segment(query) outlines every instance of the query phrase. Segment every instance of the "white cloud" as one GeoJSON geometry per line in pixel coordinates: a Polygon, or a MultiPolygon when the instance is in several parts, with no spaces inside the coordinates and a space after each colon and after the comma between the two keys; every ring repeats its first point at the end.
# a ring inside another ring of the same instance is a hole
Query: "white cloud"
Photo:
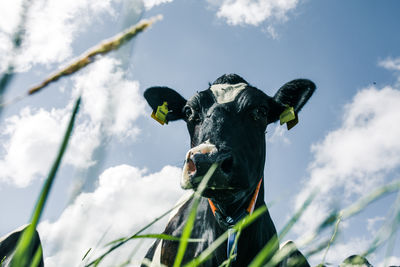
{"type": "MultiPolygon", "coordinates": [[[[309,177],[300,191],[295,198],[294,206],[297,210],[313,190],[317,191],[318,195],[294,227],[294,232],[300,235],[313,230],[332,212],[334,208],[342,207],[347,205],[356,199],[366,194],[392,177],[400,165],[400,125],[396,122],[400,120],[400,91],[392,87],[388,86],[381,89],[373,87],[366,88],[358,92],[353,99],[344,109],[341,126],[337,129],[327,134],[322,141],[312,146],[312,151],[314,159],[309,166],[309,177]]],[[[337,257],[335,264],[341,262],[344,258],[340,252],[333,252],[343,247],[349,247],[347,251],[353,254],[360,252],[360,246],[354,246],[357,250],[353,249],[351,241],[336,244],[337,248],[333,248],[332,257],[337,257]]],[[[372,234],[367,231],[367,226],[365,225],[366,240],[372,240],[372,234]]]]}
{"type": "MultiPolygon", "coordinates": [[[[46,266],[78,266],[83,256],[88,249],[96,250],[95,255],[100,253],[104,244],[118,238],[132,234],[172,207],[183,193],[179,186],[180,169],[175,167],[167,166],[157,173],[145,175],[145,171],[128,165],[120,165],[106,170],[100,175],[98,188],[93,192],[80,194],[72,204],[66,208],[58,220],[54,222],[45,221],[40,224],[38,229],[40,233],[44,249],[46,266]],[[107,233],[99,248],[95,246],[106,231],[107,233]]],[[[121,264],[133,250],[119,249],[106,260],[106,267],[113,262],[113,266],[121,264]]],[[[153,233],[161,233],[166,223],[164,219],[161,224],[150,231],[153,233]]],[[[148,248],[149,243],[145,243],[136,258],[141,259],[148,248]]]]}
{"type": "Polygon", "coordinates": [[[400,257],[392,256],[391,257],[387,257],[389,258],[378,264],[377,263],[377,267],[394,266],[399,266],[400,264],[400,257]]]}
{"type": "MultiPolygon", "coordinates": [[[[348,257],[352,255],[359,255],[363,253],[367,248],[371,240],[364,238],[359,238],[355,237],[345,242],[339,242],[330,248],[326,256],[325,262],[330,263],[333,265],[338,265],[344,261],[348,257]]],[[[308,260],[315,260],[316,262],[321,260],[320,254],[316,256],[312,257],[308,260]]],[[[374,258],[370,256],[367,260],[371,263],[370,259],[374,258]]]]}
{"type": "Polygon", "coordinates": [[[392,58],[390,57],[386,59],[378,62],[379,66],[381,66],[389,70],[400,71],[400,57],[396,58],[392,58]]]}
{"type": "Polygon", "coordinates": [[[14,1],[2,1],[1,3],[0,14],[0,28],[5,34],[10,35],[14,32],[19,22],[21,10],[22,10],[22,6],[23,0],[16,0],[14,1]]]}
{"type": "MultiPolygon", "coordinates": [[[[28,13],[26,25],[26,34],[21,49],[15,56],[10,52],[12,47],[12,36],[19,23],[23,0],[14,1],[2,1],[0,5],[0,70],[4,70],[11,58],[15,58],[18,71],[27,71],[33,66],[39,64],[47,66],[53,63],[65,63],[73,54],[73,45],[77,37],[95,23],[100,24],[105,16],[115,17],[117,13],[114,6],[123,0],[38,0],[33,2],[28,13]]],[[[267,20],[281,22],[287,20],[287,14],[298,5],[299,0],[231,0],[211,1],[207,1],[218,7],[217,16],[226,20],[229,25],[242,25],[246,24],[257,26],[267,20]]],[[[169,3],[174,0],[142,0],[146,11],[163,3],[169,3]]],[[[266,30],[274,39],[278,36],[274,27],[270,24],[266,30]]],[[[141,5],[131,5],[137,8],[141,5]]]]}
{"type": "Polygon", "coordinates": [[[381,184],[386,174],[400,166],[400,125],[395,122],[400,120],[400,91],[390,87],[386,87],[380,90],[371,87],[358,92],[352,102],[346,106],[341,127],[327,134],[323,141],[312,146],[312,151],[314,155],[314,159],[310,166],[310,177],[304,187],[296,197],[296,209],[300,206],[313,189],[318,188],[319,196],[306,213],[298,226],[298,232],[312,229],[327,215],[333,201],[339,201],[334,197],[341,195],[340,199],[345,202],[355,196],[359,196],[381,184]],[[310,218],[310,214],[314,220],[308,220],[303,218],[310,218]]]}
{"type": "Polygon", "coordinates": [[[49,164],[55,156],[57,145],[60,141],[63,131],[62,129],[66,122],[66,115],[64,110],[55,110],[47,111],[42,109],[34,110],[28,107],[23,109],[19,115],[12,116],[5,121],[6,126],[2,136],[11,137],[5,143],[3,141],[4,155],[0,162],[0,167],[2,171],[0,179],[15,183],[18,186],[27,186],[32,180],[38,176],[43,176],[48,170],[51,165],[49,164]]]}
{"type": "MultiPolygon", "coordinates": [[[[53,109],[49,111],[42,109],[34,109],[27,107],[22,110],[19,115],[15,115],[5,121],[5,128],[2,134],[4,152],[0,158],[0,167],[3,171],[0,175],[0,181],[4,181],[14,184],[19,187],[26,187],[35,179],[44,177],[48,172],[59,148],[68,121],[70,116],[70,109],[53,109]]],[[[81,124],[77,124],[67,152],[63,162],[77,167],[84,168],[93,164],[91,158],[92,152],[99,144],[99,131],[98,126],[83,121],[81,124]]]]}
{"type": "Polygon", "coordinates": [[[274,124],[272,132],[272,134],[268,139],[267,141],[270,143],[274,143],[281,142],[286,145],[290,144],[290,140],[286,137],[287,130],[285,125],[282,125],[274,124]]]}
{"type": "Polygon", "coordinates": [[[90,69],[75,78],[76,85],[74,94],[76,95],[80,92],[82,92],[83,103],[82,108],[83,112],[89,115],[90,119],[93,123],[105,123],[106,130],[109,134],[113,134],[119,137],[135,137],[140,130],[134,126],[134,122],[139,116],[144,114],[145,103],[139,89],[139,82],[125,79],[125,73],[120,67],[120,62],[112,58],[106,57],[93,64],[90,69]]]}
{"type": "Polygon", "coordinates": [[[273,25],[268,25],[266,29],[266,31],[271,37],[271,38],[275,40],[279,38],[279,35],[276,30],[275,27],[271,26],[273,25]]]}
{"type": "Polygon", "coordinates": [[[385,220],[386,218],[382,216],[375,216],[377,217],[369,218],[367,220],[367,230],[372,234],[370,235],[375,235],[376,231],[377,225],[382,224],[385,220]]]}
{"type": "Polygon", "coordinates": [[[144,4],[146,9],[148,10],[154,7],[155,6],[165,3],[169,3],[173,1],[174,0],[143,0],[144,4]]]}
{"type": "MultiPolygon", "coordinates": [[[[109,58],[103,58],[89,67],[73,79],[75,83],[73,96],[77,96],[78,92],[82,92],[82,105],[66,155],[63,162],[78,168],[86,168],[94,164],[92,157],[93,151],[100,145],[101,135],[116,136],[121,140],[132,140],[140,132],[134,124],[137,118],[143,114],[145,104],[139,91],[139,82],[126,79],[124,73],[119,67],[119,61],[109,58]]],[[[0,154],[0,182],[5,181],[20,187],[24,187],[28,185],[35,179],[46,175],[55,157],[69,119],[72,106],[72,102],[64,108],[48,110],[25,107],[19,114],[7,119],[3,125],[3,129],[0,133],[3,149],[0,154]]]]}
{"type": "Polygon", "coordinates": [[[279,21],[283,21],[287,20],[287,16],[288,12],[294,9],[298,4],[299,0],[224,0],[219,2],[219,9],[217,15],[218,17],[226,19],[228,24],[235,25],[243,25],[247,24],[255,26],[259,25],[263,22],[270,19],[274,19],[279,21]]]}
{"type": "MultiPolygon", "coordinates": [[[[112,4],[121,0],[102,0],[98,1],[88,0],[39,0],[33,1],[27,17],[26,32],[24,42],[16,58],[18,70],[23,71],[29,70],[34,64],[42,64],[59,63],[64,61],[72,55],[72,44],[79,33],[84,32],[86,28],[94,22],[101,23],[100,17],[105,15],[112,16],[116,14],[112,4]]],[[[2,1],[0,5],[0,39],[3,43],[0,46],[0,62],[9,62],[10,58],[11,38],[19,22],[21,9],[22,1],[2,1]]],[[[2,64],[3,69],[6,63],[2,63],[2,64]]]]}

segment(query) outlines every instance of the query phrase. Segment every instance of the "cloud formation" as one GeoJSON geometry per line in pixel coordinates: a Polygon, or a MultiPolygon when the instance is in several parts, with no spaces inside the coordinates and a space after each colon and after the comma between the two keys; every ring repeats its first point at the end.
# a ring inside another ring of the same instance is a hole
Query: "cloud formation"
{"type": "MultiPolygon", "coordinates": [[[[17,71],[27,71],[36,65],[47,65],[55,63],[63,63],[73,55],[73,44],[77,37],[95,23],[100,24],[105,17],[113,18],[119,14],[114,7],[124,0],[101,0],[97,1],[91,0],[39,0],[33,2],[27,15],[26,34],[20,51],[16,54],[10,53],[12,49],[12,38],[20,22],[23,0],[1,2],[0,15],[0,71],[5,69],[11,59],[16,60],[17,71]]],[[[226,0],[214,1],[206,0],[218,8],[217,17],[224,19],[229,25],[247,25],[258,26],[265,21],[283,22],[287,20],[289,12],[295,9],[300,0],[226,0]]],[[[174,0],[142,0],[146,11],[163,3],[169,3],[174,0]]],[[[271,23],[265,30],[275,39],[279,35],[271,23]]],[[[139,8],[140,4],[134,7],[139,8]]]]}
{"type": "MultiPolygon", "coordinates": [[[[393,179],[400,165],[400,125],[396,122],[400,120],[400,90],[390,86],[379,89],[373,86],[359,91],[350,103],[345,106],[340,127],[326,135],[322,141],[312,146],[312,151],[314,159],[309,166],[309,176],[302,189],[295,198],[294,206],[297,210],[314,189],[318,192],[317,197],[301,218],[294,229],[296,233],[300,235],[315,229],[318,224],[332,212],[334,207],[344,207],[355,200],[371,191],[378,186],[393,179]]],[[[369,232],[368,238],[362,237],[363,243],[359,239],[351,239],[334,247],[328,255],[328,262],[340,262],[344,259],[341,251],[349,251],[354,254],[362,252],[372,237],[369,232]]],[[[371,230],[373,219],[371,219],[363,231],[371,230]]]]}
{"type": "MultiPolygon", "coordinates": [[[[131,235],[160,215],[172,207],[183,193],[179,186],[179,181],[182,169],[166,165],[160,172],[146,175],[146,171],[129,165],[119,165],[106,170],[99,176],[99,184],[93,193],[81,193],[73,203],[66,208],[58,220],[53,222],[45,221],[40,224],[38,228],[43,243],[46,266],[78,266],[85,252],[92,248],[90,255],[92,259],[102,251],[105,244],[115,239],[131,235]],[[105,235],[99,245],[100,239],[105,235]]],[[[139,241],[132,241],[132,245],[119,249],[106,258],[104,266],[109,266],[106,264],[118,265],[127,260],[134,247],[139,241]]],[[[151,243],[147,242],[141,246],[135,258],[140,260],[151,243]]],[[[161,233],[167,221],[163,220],[158,226],[152,228],[151,233],[161,233]]]]}
{"type": "Polygon", "coordinates": [[[154,7],[155,6],[165,3],[169,3],[173,1],[174,0],[143,0],[145,8],[148,10],[154,7]]]}
{"type": "Polygon", "coordinates": [[[396,58],[392,58],[390,57],[383,60],[379,61],[379,66],[384,67],[386,69],[396,71],[400,71],[400,57],[396,58]]]}
{"type": "Polygon", "coordinates": [[[145,104],[140,92],[138,82],[126,79],[124,71],[119,67],[119,61],[111,58],[103,58],[89,67],[74,78],[74,91],[68,105],[63,108],[53,108],[49,110],[27,107],[21,110],[19,114],[9,118],[1,125],[0,138],[2,142],[2,150],[0,154],[0,167],[2,171],[0,175],[0,180],[22,187],[28,186],[33,180],[46,175],[54,159],[67,125],[75,96],[82,92],[82,105],[66,155],[63,162],[78,168],[86,168],[94,164],[92,157],[94,149],[100,145],[101,135],[115,136],[122,140],[129,141],[136,137],[139,132],[138,128],[134,125],[135,120],[143,113],[145,104]]]}
{"type": "MultiPolygon", "coordinates": [[[[219,5],[219,9],[217,13],[217,16],[226,20],[228,24],[235,25],[246,25],[259,26],[263,22],[270,19],[274,19],[279,21],[283,21],[287,20],[287,15],[291,10],[295,9],[298,4],[299,0],[223,0],[219,5]]],[[[276,34],[272,28],[269,28],[268,31],[272,31],[276,34]]]]}
{"type": "Polygon", "coordinates": [[[13,56],[15,58],[18,71],[28,71],[33,65],[40,64],[47,65],[53,63],[60,63],[71,57],[73,53],[72,45],[77,36],[94,23],[101,23],[100,16],[107,16],[111,17],[117,15],[112,5],[122,0],[43,0],[33,1],[31,6],[27,15],[26,30],[25,38],[21,48],[17,55],[10,53],[12,45],[12,37],[19,23],[22,7],[23,0],[18,0],[14,1],[5,1],[1,2],[0,15],[0,70],[4,70],[7,63],[13,56]]]}

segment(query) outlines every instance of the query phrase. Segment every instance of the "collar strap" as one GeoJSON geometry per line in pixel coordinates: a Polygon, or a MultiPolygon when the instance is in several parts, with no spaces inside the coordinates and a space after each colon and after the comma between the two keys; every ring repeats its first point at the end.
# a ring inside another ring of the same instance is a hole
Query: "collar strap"
{"type": "Polygon", "coordinates": [[[227,251],[227,258],[229,259],[232,249],[234,246],[233,255],[235,255],[232,261],[236,261],[237,249],[237,244],[234,248],[235,239],[236,241],[237,232],[232,231],[231,227],[232,228],[236,223],[247,215],[253,213],[255,205],[259,192],[262,182],[262,177],[258,184],[252,197],[248,207],[244,210],[239,210],[239,212],[231,217],[232,216],[228,216],[224,219],[222,214],[219,211],[211,199],[208,199],[209,204],[212,211],[219,225],[228,230],[227,251]]]}
{"type": "MultiPolygon", "coordinates": [[[[261,178],[257,185],[257,186],[249,204],[249,205],[245,211],[246,214],[252,214],[254,210],[256,201],[258,196],[259,192],[262,182],[262,178],[261,178]]],[[[211,199],[208,199],[209,204],[212,211],[215,217],[217,217],[220,212],[212,201],[211,199]]],[[[237,222],[241,219],[236,219],[237,216],[231,216],[233,217],[228,216],[227,218],[227,223],[229,223],[228,221],[232,221],[228,219],[230,218],[234,220],[233,221],[237,222]]],[[[239,212],[239,216],[243,214],[244,212],[239,212]]]]}

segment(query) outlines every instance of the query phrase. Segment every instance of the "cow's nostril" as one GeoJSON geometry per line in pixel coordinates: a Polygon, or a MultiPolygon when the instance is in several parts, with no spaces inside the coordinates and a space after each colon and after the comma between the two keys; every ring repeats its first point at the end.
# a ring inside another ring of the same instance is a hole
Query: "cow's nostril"
{"type": "Polygon", "coordinates": [[[222,162],[221,166],[221,170],[226,174],[230,174],[232,171],[233,163],[233,159],[234,158],[230,157],[226,159],[222,162]]]}
{"type": "Polygon", "coordinates": [[[187,161],[188,167],[188,173],[191,175],[195,173],[196,171],[196,167],[192,159],[189,158],[187,161]]]}

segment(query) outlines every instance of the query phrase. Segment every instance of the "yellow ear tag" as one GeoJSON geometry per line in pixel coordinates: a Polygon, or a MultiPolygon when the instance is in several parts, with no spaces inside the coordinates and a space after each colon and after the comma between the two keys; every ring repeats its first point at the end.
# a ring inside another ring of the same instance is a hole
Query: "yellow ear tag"
{"type": "Polygon", "coordinates": [[[155,112],[153,111],[151,115],[151,117],[161,124],[164,125],[164,123],[168,123],[166,119],[166,117],[168,113],[168,104],[169,103],[165,102],[163,104],[157,107],[157,111],[155,112]]]}
{"type": "Polygon", "coordinates": [[[298,118],[294,111],[294,108],[292,107],[287,106],[287,108],[281,113],[280,118],[280,123],[281,125],[285,123],[287,124],[287,126],[288,130],[289,130],[295,126],[298,122],[298,118]]]}

